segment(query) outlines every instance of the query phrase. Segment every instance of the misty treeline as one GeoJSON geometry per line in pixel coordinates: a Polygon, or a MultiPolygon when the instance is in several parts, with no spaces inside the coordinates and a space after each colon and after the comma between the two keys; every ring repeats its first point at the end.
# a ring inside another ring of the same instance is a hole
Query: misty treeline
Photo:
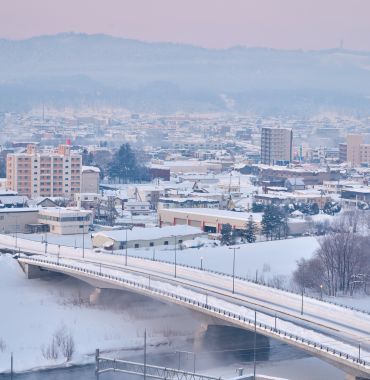
{"type": "Polygon", "coordinates": [[[331,223],[327,227],[326,234],[318,239],[319,247],[312,258],[308,260],[301,259],[297,264],[297,268],[293,274],[294,282],[302,289],[309,289],[332,296],[339,294],[352,294],[357,291],[361,290],[367,293],[370,281],[370,254],[369,252],[370,240],[369,230],[370,226],[370,211],[353,210],[344,212],[331,223]]]}

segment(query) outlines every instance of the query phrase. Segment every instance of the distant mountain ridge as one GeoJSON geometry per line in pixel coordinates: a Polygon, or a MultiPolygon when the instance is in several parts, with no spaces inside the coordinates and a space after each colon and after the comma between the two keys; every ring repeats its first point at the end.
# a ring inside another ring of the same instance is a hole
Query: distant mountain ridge
{"type": "Polygon", "coordinates": [[[0,110],[17,107],[28,107],[46,100],[56,105],[101,103],[125,106],[137,111],[156,110],[163,112],[172,112],[176,110],[194,110],[251,111],[272,113],[281,112],[310,112],[321,107],[344,109],[354,112],[365,112],[369,107],[370,85],[370,52],[361,52],[336,49],[321,51],[279,50],[260,48],[237,47],[226,49],[208,49],[189,45],[170,43],[150,43],[99,34],[95,35],[64,33],[58,35],[34,37],[26,40],[0,40],[0,110]],[[224,102],[224,94],[234,102],[224,102]]]}

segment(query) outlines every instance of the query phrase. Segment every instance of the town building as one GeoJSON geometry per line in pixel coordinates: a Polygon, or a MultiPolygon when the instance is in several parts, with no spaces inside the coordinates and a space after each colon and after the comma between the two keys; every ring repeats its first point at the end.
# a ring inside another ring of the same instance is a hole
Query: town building
{"type": "Polygon", "coordinates": [[[45,224],[49,226],[49,231],[53,233],[62,235],[67,234],[76,234],[87,233],[92,222],[92,212],[87,210],[81,210],[74,208],[45,208],[39,210],[39,214],[38,221],[39,224],[45,224]]]}
{"type": "Polygon", "coordinates": [[[353,167],[359,166],[362,164],[370,164],[370,144],[365,144],[363,135],[359,134],[349,134],[347,137],[347,162],[353,167]]]}
{"type": "Polygon", "coordinates": [[[80,192],[81,180],[81,155],[77,153],[72,152],[70,145],[61,145],[56,149],[48,151],[38,151],[35,145],[29,145],[24,153],[12,153],[7,155],[7,183],[8,189],[16,191],[21,195],[27,196],[31,198],[44,197],[69,197],[75,193],[80,192]]]}
{"type": "Polygon", "coordinates": [[[81,188],[80,192],[83,193],[99,193],[100,174],[100,170],[98,167],[90,166],[82,166],[81,175],[81,188]]]}
{"type": "Polygon", "coordinates": [[[213,233],[220,233],[223,224],[229,224],[234,228],[238,230],[242,230],[246,228],[246,224],[251,216],[259,229],[262,218],[262,214],[254,213],[254,214],[246,212],[238,212],[206,208],[173,208],[171,209],[161,209],[158,211],[159,215],[160,225],[165,226],[174,225],[191,226],[199,228],[206,232],[213,233]]]}
{"type": "Polygon", "coordinates": [[[127,248],[148,248],[157,246],[176,245],[179,249],[183,242],[194,239],[205,235],[202,230],[198,228],[190,226],[168,226],[163,228],[155,227],[148,228],[136,227],[130,229],[106,231],[101,231],[94,234],[92,238],[93,246],[112,250],[125,249],[127,244],[127,248]]]}
{"type": "Polygon", "coordinates": [[[262,127],[261,136],[261,163],[268,165],[285,165],[291,162],[292,158],[292,141],[293,135],[292,130],[288,128],[266,127],[262,127]]]}
{"type": "Polygon", "coordinates": [[[4,234],[9,233],[24,233],[29,231],[29,225],[36,224],[38,219],[38,208],[29,208],[21,207],[19,208],[0,208],[0,233],[4,234]]]}

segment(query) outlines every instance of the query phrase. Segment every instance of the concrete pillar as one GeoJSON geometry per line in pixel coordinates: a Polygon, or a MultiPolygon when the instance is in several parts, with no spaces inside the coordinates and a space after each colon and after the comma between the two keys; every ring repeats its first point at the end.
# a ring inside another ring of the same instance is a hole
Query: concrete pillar
{"type": "Polygon", "coordinates": [[[47,276],[51,274],[52,273],[47,270],[41,268],[41,267],[29,264],[24,264],[24,271],[28,279],[34,279],[41,278],[47,276]]]}

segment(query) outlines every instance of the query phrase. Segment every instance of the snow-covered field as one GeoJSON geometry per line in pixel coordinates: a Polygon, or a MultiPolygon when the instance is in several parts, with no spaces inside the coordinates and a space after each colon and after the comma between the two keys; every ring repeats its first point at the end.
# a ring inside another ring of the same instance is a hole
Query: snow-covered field
{"type": "Polygon", "coordinates": [[[158,304],[147,300],[133,298],[125,293],[108,306],[91,306],[86,301],[92,289],[85,285],[74,280],[61,277],[51,280],[27,280],[16,261],[9,256],[0,255],[0,373],[10,369],[10,353],[14,352],[14,367],[17,372],[33,368],[58,365],[66,361],[63,357],[53,360],[46,359],[42,353],[42,348],[46,349],[56,331],[63,327],[74,337],[76,351],[72,363],[92,362],[95,349],[113,349],[141,347],[143,342],[143,331],[147,327],[149,344],[169,343],[173,339],[183,339],[197,330],[201,322],[189,317],[189,313],[185,310],[165,305],[158,308],[158,304]]]}

